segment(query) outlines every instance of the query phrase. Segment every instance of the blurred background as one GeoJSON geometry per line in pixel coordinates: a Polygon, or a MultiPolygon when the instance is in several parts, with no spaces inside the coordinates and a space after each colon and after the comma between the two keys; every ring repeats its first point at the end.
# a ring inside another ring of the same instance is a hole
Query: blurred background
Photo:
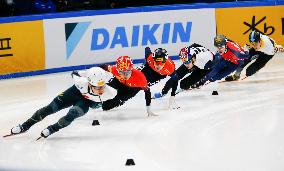
{"type": "MultiPolygon", "coordinates": [[[[203,3],[227,2],[236,2],[241,0],[205,0],[201,1],[193,0],[135,0],[137,1],[131,0],[0,0],[0,17],[17,16],[22,15],[26,15],[47,13],[64,12],[69,11],[92,10],[104,9],[123,8],[129,7],[150,6],[159,5],[180,4],[203,3]]],[[[260,1],[273,1],[277,2],[277,0],[257,0],[260,1]]]]}

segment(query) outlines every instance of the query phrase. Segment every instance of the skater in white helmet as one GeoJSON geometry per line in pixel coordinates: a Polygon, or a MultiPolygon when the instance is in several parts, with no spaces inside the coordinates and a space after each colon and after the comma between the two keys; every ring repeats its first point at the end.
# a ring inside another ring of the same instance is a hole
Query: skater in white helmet
{"type": "Polygon", "coordinates": [[[49,126],[42,131],[39,138],[43,137],[46,138],[50,135],[69,125],[77,118],[84,115],[88,112],[89,108],[100,108],[103,102],[109,99],[112,99],[116,94],[116,90],[106,84],[107,80],[107,73],[102,69],[98,67],[94,67],[83,71],[73,71],[71,74],[75,84],[54,98],[52,102],[46,106],[38,110],[27,120],[23,123],[16,126],[11,129],[11,134],[7,135],[8,136],[23,133],[30,129],[30,127],[44,119],[47,116],[55,113],[65,108],[71,107],[66,115],[64,116],[55,123],[49,126]]]}

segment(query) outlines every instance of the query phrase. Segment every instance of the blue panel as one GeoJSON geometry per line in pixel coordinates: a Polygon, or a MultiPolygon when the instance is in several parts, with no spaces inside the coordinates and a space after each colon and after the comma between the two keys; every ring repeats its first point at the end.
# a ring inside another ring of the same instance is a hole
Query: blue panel
{"type": "MultiPolygon", "coordinates": [[[[99,10],[89,10],[68,12],[56,13],[51,13],[45,14],[24,16],[4,17],[0,18],[0,23],[6,23],[26,21],[31,21],[48,19],[63,18],[77,17],[84,16],[109,15],[111,14],[130,13],[148,12],[155,11],[178,10],[187,9],[191,9],[214,8],[219,8],[242,7],[265,6],[284,5],[284,0],[261,0],[259,1],[244,1],[230,2],[208,3],[182,4],[168,5],[157,6],[137,7],[133,7],[117,9],[99,10]]],[[[61,72],[74,70],[85,69],[99,65],[95,64],[93,65],[86,65],[58,68],[43,70],[30,72],[14,73],[4,75],[0,75],[0,79],[5,79],[12,78],[29,76],[61,72]]],[[[79,29],[79,32],[74,32],[75,36],[73,36],[73,41],[69,40],[69,44],[67,43],[69,48],[68,53],[70,55],[76,46],[76,43],[80,37],[78,34],[85,30],[88,24],[86,23],[79,29]]],[[[145,59],[138,59],[133,61],[135,63],[141,63],[145,61],[145,59]]],[[[171,58],[175,60],[178,59],[178,56],[172,56],[171,58]]],[[[137,42],[134,42],[132,46],[136,46],[137,42]]],[[[138,35],[139,30],[136,29],[138,35]]],[[[165,38],[162,40],[167,41],[165,38]]],[[[115,64],[114,63],[109,64],[115,64]]]]}
{"type": "MultiPolygon", "coordinates": [[[[31,76],[38,75],[48,74],[52,73],[63,72],[77,70],[88,69],[88,68],[101,65],[102,64],[91,64],[89,65],[71,66],[67,67],[57,68],[43,70],[28,72],[14,73],[2,75],[0,75],[0,80],[2,79],[6,79],[15,78],[31,76]]],[[[143,59],[134,59],[133,62],[135,64],[144,63],[145,61],[144,57],[143,59]]],[[[172,56],[170,57],[172,60],[176,60],[180,58],[177,56],[172,56]]],[[[105,64],[110,64],[112,65],[116,63],[114,62],[110,62],[105,64]]]]}
{"type": "Polygon", "coordinates": [[[130,13],[146,12],[155,11],[176,10],[185,9],[189,9],[212,8],[221,8],[238,7],[261,6],[273,6],[277,4],[282,5],[284,4],[284,0],[272,1],[268,0],[270,1],[244,1],[230,2],[208,3],[202,3],[186,4],[164,5],[158,6],[136,7],[131,7],[118,9],[96,10],[90,10],[78,11],[70,12],[52,13],[36,15],[23,16],[5,17],[0,18],[0,23],[20,22],[21,21],[30,21],[47,19],[60,18],[65,18],[83,16],[107,15],[111,14],[130,13]]]}

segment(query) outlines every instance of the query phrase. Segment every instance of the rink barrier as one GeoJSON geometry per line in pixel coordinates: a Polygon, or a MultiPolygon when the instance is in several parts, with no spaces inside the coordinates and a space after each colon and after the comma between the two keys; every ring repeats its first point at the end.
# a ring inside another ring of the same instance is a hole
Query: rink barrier
{"type": "Polygon", "coordinates": [[[172,10],[189,9],[193,9],[220,8],[242,7],[265,6],[269,6],[284,5],[284,1],[270,1],[266,2],[264,1],[259,2],[253,1],[238,1],[236,2],[230,2],[208,3],[203,3],[185,4],[165,5],[155,6],[135,7],[131,7],[119,9],[99,10],[89,10],[72,12],[54,13],[38,15],[20,16],[1,18],[0,19],[0,24],[2,23],[17,22],[29,21],[40,20],[48,19],[73,17],[84,16],[103,15],[114,14],[133,13],[142,12],[161,11],[172,10]]]}
{"type": "MultiPolygon", "coordinates": [[[[38,15],[24,16],[9,17],[5,18],[0,18],[0,23],[7,23],[16,22],[31,21],[48,19],[63,18],[88,16],[99,15],[117,14],[130,13],[146,12],[157,11],[176,10],[183,9],[190,9],[213,8],[221,8],[242,7],[246,7],[267,6],[284,5],[284,1],[279,1],[271,2],[273,1],[265,2],[241,2],[228,2],[208,4],[204,3],[188,4],[187,5],[181,4],[166,6],[141,7],[134,7],[122,9],[101,10],[93,11],[89,11],[71,12],[51,14],[38,15]]],[[[95,63],[94,65],[90,64],[91,65],[68,66],[69,67],[54,68],[42,70],[26,72],[16,73],[12,73],[8,74],[0,75],[0,79],[14,78],[21,77],[37,75],[68,71],[73,70],[85,69],[90,67],[100,65],[95,63]]],[[[141,63],[145,59],[135,59],[133,63],[141,63]]]]}
{"type": "MultiPolygon", "coordinates": [[[[22,72],[6,74],[0,75],[0,80],[13,78],[26,77],[32,76],[49,74],[53,73],[66,72],[70,71],[87,69],[93,67],[95,67],[100,65],[102,64],[92,64],[88,65],[72,66],[67,67],[55,68],[42,70],[26,72],[22,72]]],[[[144,63],[145,61],[145,59],[134,59],[133,62],[135,64],[144,63]]],[[[177,56],[171,56],[170,59],[175,60],[179,60],[179,57],[177,56]]],[[[106,64],[113,65],[116,63],[114,62],[110,62],[106,63],[103,64],[106,64]]]]}
{"type": "Polygon", "coordinates": [[[68,66],[83,65],[116,61],[116,57],[127,55],[134,59],[141,59],[144,54],[144,48],[148,46],[152,49],[161,47],[167,49],[168,55],[173,56],[177,55],[181,47],[187,46],[192,42],[198,42],[210,49],[214,48],[212,40],[216,33],[215,13],[215,9],[209,9],[183,10],[173,10],[137,13],[85,16],[66,18],[44,20],[45,40],[45,69],[56,68],[68,66]],[[176,17],[163,17],[169,15],[176,17]],[[207,20],[207,22],[198,22],[207,20]]]}
{"type": "Polygon", "coordinates": [[[241,45],[244,45],[248,43],[248,36],[252,29],[256,28],[257,29],[272,38],[277,44],[284,45],[284,6],[260,6],[262,7],[234,8],[220,8],[215,10],[216,19],[216,23],[217,33],[225,35],[241,45]],[[230,23],[229,25],[226,23],[230,23]]]}

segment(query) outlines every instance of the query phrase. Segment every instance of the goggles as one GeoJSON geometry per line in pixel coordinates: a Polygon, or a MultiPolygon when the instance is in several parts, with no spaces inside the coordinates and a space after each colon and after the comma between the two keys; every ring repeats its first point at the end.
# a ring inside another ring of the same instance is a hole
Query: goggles
{"type": "Polygon", "coordinates": [[[226,46],[224,45],[220,45],[222,46],[216,46],[217,49],[226,48],[226,46]]]}
{"type": "Polygon", "coordinates": [[[183,62],[183,64],[187,65],[191,63],[192,60],[188,60],[190,61],[183,62]]]}
{"type": "Polygon", "coordinates": [[[126,70],[124,71],[118,70],[118,72],[120,75],[127,76],[132,74],[132,70],[126,70]]]}
{"type": "Polygon", "coordinates": [[[260,42],[251,42],[251,45],[255,46],[256,45],[260,42]]]}
{"type": "Polygon", "coordinates": [[[95,86],[91,85],[92,88],[96,90],[103,90],[106,86],[106,84],[105,84],[101,86],[95,86]]]}
{"type": "Polygon", "coordinates": [[[182,59],[183,64],[187,65],[194,62],[192,57],[190,60],[183,61],[182,59]]]}
{"type": "Polygon", "coordinates": [[[165,64],[165,62],[159,61],[154,61],[154,65],[157,66],[164,66],[165,64]]]}

